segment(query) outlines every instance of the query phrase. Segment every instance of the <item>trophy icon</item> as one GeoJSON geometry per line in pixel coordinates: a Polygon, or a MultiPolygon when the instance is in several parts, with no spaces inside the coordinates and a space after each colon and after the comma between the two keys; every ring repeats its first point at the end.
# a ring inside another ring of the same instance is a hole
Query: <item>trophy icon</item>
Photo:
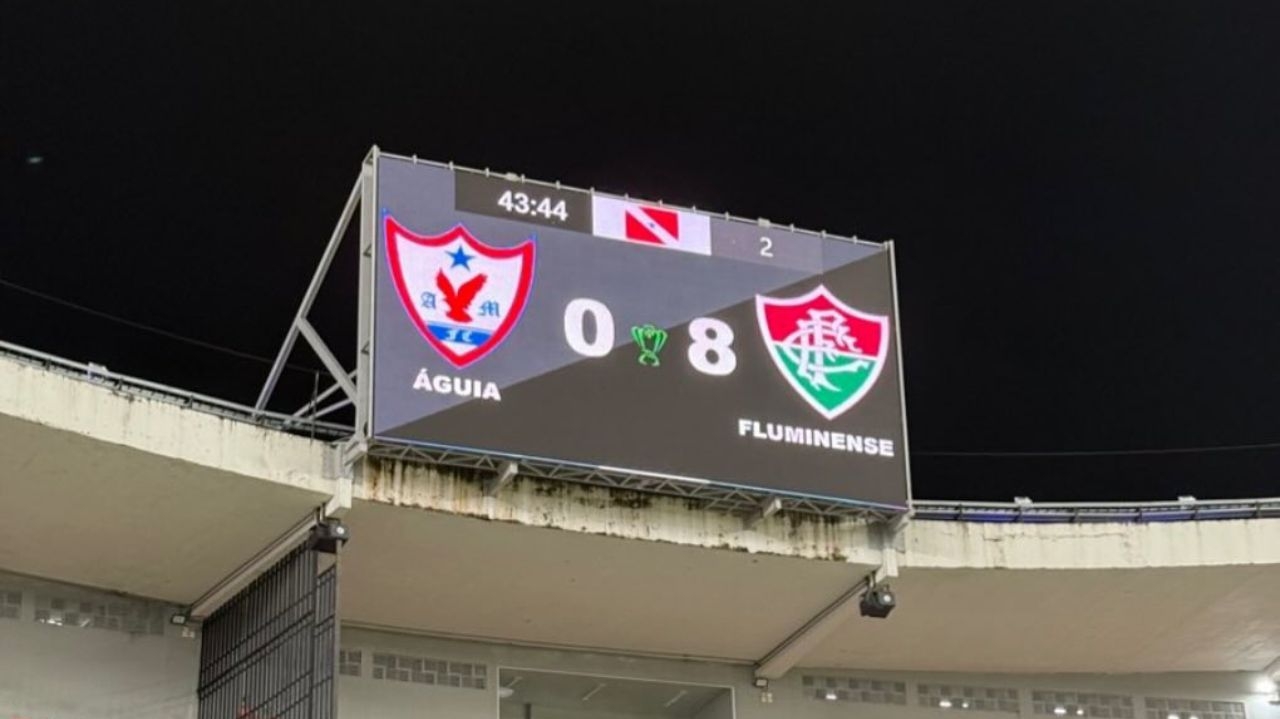
{"type": "Polygon", "coordinates": [[[631,334],[640,350],[638,361],[641,365],[652,366],[660,366],[658,354],[666,344],[668,337],[668,332],[651,324],[636,326],[631,327],[631,334]]]}

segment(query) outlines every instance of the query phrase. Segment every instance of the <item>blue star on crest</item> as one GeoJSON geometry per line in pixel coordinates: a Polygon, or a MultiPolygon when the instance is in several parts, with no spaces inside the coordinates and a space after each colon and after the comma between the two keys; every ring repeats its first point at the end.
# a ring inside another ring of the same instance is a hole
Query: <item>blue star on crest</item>
{"type": "Polygon", "coordinates": [[[459,245],[457,249],[451,253],[446,253],[452,260],[451,268],[461,266],[470,271],[469,262],[475,256],[466,254],[463,246],[459,245]]]}

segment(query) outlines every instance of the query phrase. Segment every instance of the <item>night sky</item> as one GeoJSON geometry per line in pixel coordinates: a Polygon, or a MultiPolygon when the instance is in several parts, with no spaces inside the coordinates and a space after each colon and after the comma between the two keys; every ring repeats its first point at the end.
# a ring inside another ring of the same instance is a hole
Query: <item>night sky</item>
{"type": "MultiPolygon", "coordinates": [[[[914,485],[918,498],[1104,500],[1280,496],[1280,447],[1094,455],[1095,450],[1172,450],[1280,443],[1280,248],[1280,5],[1261,2],[944,2],[743,3],[345,3],[341,13],[320,13],[304,4],[7,3],[0,24],[0,339],[191,390],[252,404],[368,147],[562,182],[897,243],[914,485]],[[224,352],[110,319],[106,315],[228,349],[224,352]]],[[[318,308],[317,326],[346,360],[354,357],[355,257],[342,255],[318,308]]],[[[274,408],[291,411],[311,392],[319,360],[300,349],[274,408]]]]}

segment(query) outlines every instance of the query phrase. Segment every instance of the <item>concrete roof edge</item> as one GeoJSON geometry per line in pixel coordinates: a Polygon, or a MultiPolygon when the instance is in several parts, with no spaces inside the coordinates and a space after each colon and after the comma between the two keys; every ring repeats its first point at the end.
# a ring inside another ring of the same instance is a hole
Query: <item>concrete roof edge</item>
{"type": "Polygon", "coordinates": [[[1280,519],[1247,519],[1206,522],[1061,524],[1001,524],[954,522],[912,522],[903,535],[901,564],[904,568],[1098,569],[1129,569],[1280,564],[1280,519]]]}
{"type": "Polygon", "coordinates": [[[115,391],[111,388],[60,374],[38,366],[0,358],[0,413],[58,430],[76,433],[92,439],[263,480],[332,495],[335,481],[325,457],[332,451],[324,442],[188,409],[176,404],[115,391]]]}

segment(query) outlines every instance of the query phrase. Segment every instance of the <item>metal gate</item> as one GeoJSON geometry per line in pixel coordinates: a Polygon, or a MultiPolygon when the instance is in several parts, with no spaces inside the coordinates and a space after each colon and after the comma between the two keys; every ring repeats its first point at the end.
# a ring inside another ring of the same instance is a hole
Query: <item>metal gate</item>
{"type": "Polygon", "coordinates": [[[199,719],[335,719],[335,676],[338,642],[338,625],[336,617],[337,579],[337,555],[317,550],[311,540],[289,554],[215,612],[203,625],[198,689],[199,719]]]}

